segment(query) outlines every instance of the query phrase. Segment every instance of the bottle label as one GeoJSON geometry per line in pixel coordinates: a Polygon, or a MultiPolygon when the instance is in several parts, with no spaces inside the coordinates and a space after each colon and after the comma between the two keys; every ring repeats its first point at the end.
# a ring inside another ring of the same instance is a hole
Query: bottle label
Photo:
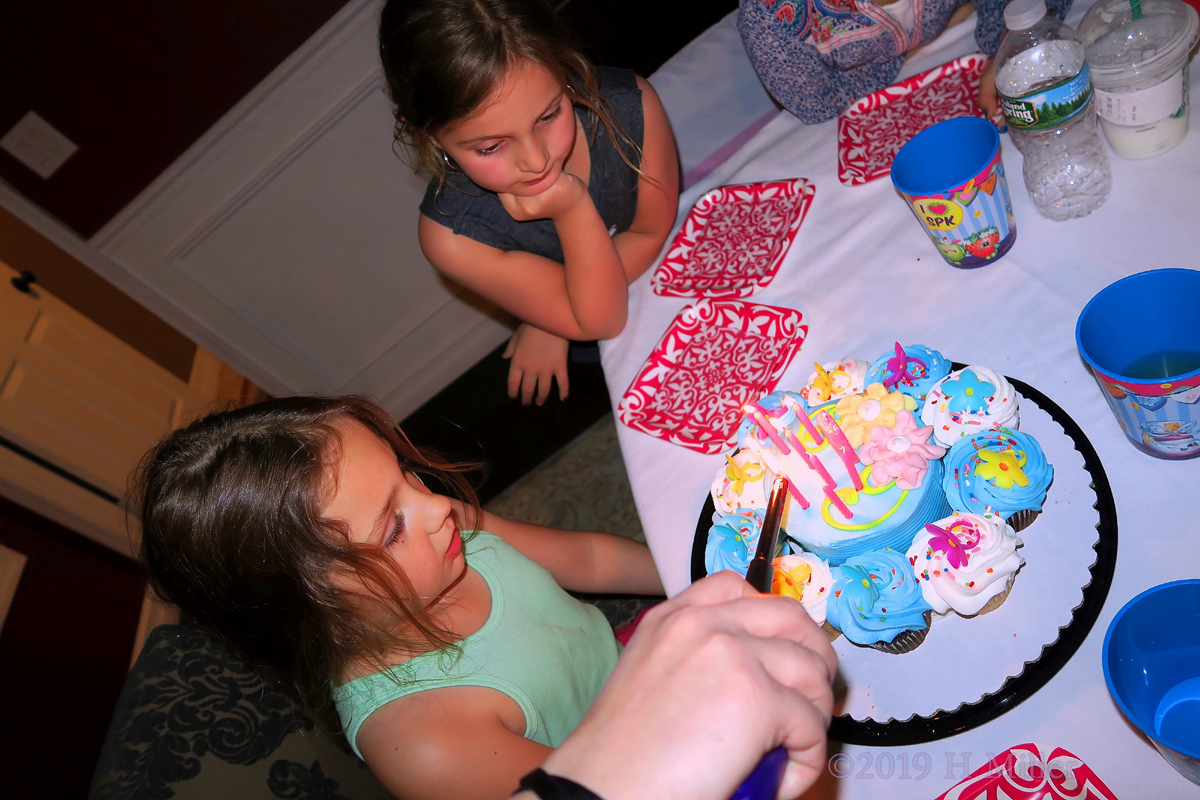
{"type": "Polygon", "coordinates": [[[1146,125],[1154,123],[1176,114],[1184,105],[1184,73],[1182,69],[1155,86],[1132,92],[1112,92],[1096,89],[1097,111],[1101,117],[1115,124],[1130,126],[1146,125]]]}
{"type": "Polygon", "coordinates": [[[1001,94],[999,98],[1006,121],[1011,128],[1022,130],[1043,130],[1057,127],[1079,113],[1087,104],[1093,94],[1089,68],[1086,62],[1079,73],[1071,79],[1049,89],[1015,97],[1001,94]]]}

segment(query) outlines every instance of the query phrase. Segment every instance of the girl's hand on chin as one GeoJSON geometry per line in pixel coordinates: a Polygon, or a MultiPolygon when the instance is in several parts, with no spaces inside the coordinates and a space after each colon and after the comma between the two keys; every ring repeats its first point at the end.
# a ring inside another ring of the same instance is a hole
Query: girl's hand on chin
{"type": "Polygon", "coordinates": [[[520,196],[508,193],[497,193],[502,205],[512,218],[517,221],[526,221],[540,219],[557,219],[576,208],[581,201],[588,197],[588,190],[586,184],[576,176],[563,169],[554,182],[536,195],[528,196],[520,196]]]}

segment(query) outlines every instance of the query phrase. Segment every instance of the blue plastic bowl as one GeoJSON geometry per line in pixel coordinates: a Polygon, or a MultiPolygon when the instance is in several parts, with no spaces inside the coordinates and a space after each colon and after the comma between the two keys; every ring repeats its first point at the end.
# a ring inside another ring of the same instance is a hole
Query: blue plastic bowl
{"type": "Polygon", "coordinates": [[[1112,697],[1126,717],[1147,737],[1174,768],[1194,783],[1200,784],[1200,580],[1182,580],[1153,587],[1130,600],[1118,613],[1109,627],[1104,640],[1102,662],[1105,680],[1112,697]]]}

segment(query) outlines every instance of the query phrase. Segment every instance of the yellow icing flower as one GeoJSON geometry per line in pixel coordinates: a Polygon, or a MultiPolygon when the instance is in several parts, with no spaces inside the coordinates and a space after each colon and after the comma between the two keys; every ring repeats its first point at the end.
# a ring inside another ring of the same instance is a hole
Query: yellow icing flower
{"type": "Polygon", "coordinates": [[[759,464],[752,461],[740,465],[726,454],[727,465],[726,470],[726,477],[730,482],[732,490],[735,494],[741,494],[746,482],[754,482],[762,479],[764,475],[763,467],[759,464]]]}
{"type": "Polygon", "coordinates": [[[833,389],[833,380],[830,374],[818,363],[814,363],[816,375],[812,381],[812,400],[818,403],[826,402],[831,396],[833,389]]]}
{"type": "Polygon", "coordinates": [[[977,477],[993,481],[996,486],[1001,489],[1011,489],[1014,483],[1021,487],[1028,486],[1028,480],[1022,469],[1026,461],[1025,455],[1022,451],[1019,456],[1016,452],[1010,450],[998,451],[983,449],[976,453],[982,463],[977,466],[975,473],[977,477]]]}
{"type": "Polygon", "coordinates": [[[774,568],[772,587],[772,594],[790,597],[798,601],[803,601],[803,587],[809,580],[811,576],[811,568],[808,564],[802,563],[789,570],[785,570],[778,566],[774,568]]]}
{"type": "Polygon", "coordinates": [[[856,450],[869,438],[871,430],[878,425],[890,429],[895,426],[897,412],[901,410],[915,411],[917,406],[913,398],[899,391],[890,392],[880,383],[872,383],[866,387],[865,393],[847,396],[838,401],[835,409],[840,419],[839,424],[850,443],[856,450]]]}

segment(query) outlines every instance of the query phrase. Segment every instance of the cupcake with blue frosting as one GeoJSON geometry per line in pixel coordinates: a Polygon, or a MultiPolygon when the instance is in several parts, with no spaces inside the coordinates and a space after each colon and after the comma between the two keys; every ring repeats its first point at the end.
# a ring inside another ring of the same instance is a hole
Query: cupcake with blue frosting
{"type": "Polygon", "coordinates": [[[1025,529],[1040,512],[1053,478],[1053,466],[1048,463],[1040,446],[1032,436],[1012,429],[1002,429],[980,432],[961,439],[951,447],[944,459],[943,489],[953,511],[1004,518],[1016,532],[1025,529]]]}
{"type": "Polygon", "coordinates": [[[933,610],[924,597],[906,554],[887,549],[854,556],[833,570],[833,596],[827,605],[828,621],[853,643],[893,654],[907,653],[919,646],[926,638],[933,610]]]}
{"type": "Polygon", "coordinates": [[[951,372],[951,362],[938,351],[923,345],[901,346],[897,341],[892,351],[878,358],[867,372],[863,384],[881,383],[890,391],[898,391],[911,397],[919,403],[923,402],[934,385],[951,372]]]}
{"type": "MultiPolygon", "coordinates": [[[[705,566],[708,574],[714,574],[721,571],[732,570],[744,576],[756,552],[764,518],[764,510],[739,508],[732,513],[719,518],[710,529],[705,551],[705,566]]],[[[782,545],[781,555],[790,555],[790,549],[784,538],[780,537],[782,545]]]]}

